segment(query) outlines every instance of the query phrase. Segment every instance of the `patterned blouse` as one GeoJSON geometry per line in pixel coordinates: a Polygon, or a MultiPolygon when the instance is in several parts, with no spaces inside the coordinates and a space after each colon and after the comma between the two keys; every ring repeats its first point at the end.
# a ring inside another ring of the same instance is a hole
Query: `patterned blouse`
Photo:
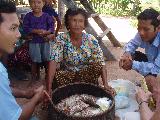
{"type": "Polygon", "coordinates": [[[83,68],[87,66],[89,64],[94,62],[98,62],[102,64],[102,65],[106,65],[105,64],[103,56],[103,53],[99,45],[97,39],[96,41],[95,37],[90,34],[86,33],[83,33],[82,36],[82,44],[78,49],[77,47],[72,45],[72,43],[70,39],[70,35],[68,31],[67,33],[62,33],[59,35],[57,37],[55,41],[51,43],[50,56],[50,60],[53,60],[59,63],[61,62],[64,66],[64,70],[75,71],[73,72],[78,71],[83,68]]]}

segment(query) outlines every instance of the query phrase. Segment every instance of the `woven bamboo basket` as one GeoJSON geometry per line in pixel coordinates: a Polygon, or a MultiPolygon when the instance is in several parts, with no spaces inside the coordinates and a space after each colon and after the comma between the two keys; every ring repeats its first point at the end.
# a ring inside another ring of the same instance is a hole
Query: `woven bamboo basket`
{"type": "Polygon", "coordinates": [[[104,90],[104,89],[98,86],[92,84],[84,83],[73,83],[75,84],[71,84],[64,86],[63,86],[54,90],[52,96],[53,96],[52,100],[54,105],[50,105],[49,107],[49,111],[48,120],[114,120],[115,118],[115,105],[114,94],[113,96],[114,91],[112,91],[109,87],[108,90],[104,90]],[[92,95],[96,97],[107,97],[112,100],[112,104],[110,105],[109,109],[105,111],[102,113],[96,115],[84,117],[79,117],[66,115],[66,114],[58,109],[55,105],[59,103],[62,100],[70,96],[74,95],[76,94],[85,94],[92,95]]]}

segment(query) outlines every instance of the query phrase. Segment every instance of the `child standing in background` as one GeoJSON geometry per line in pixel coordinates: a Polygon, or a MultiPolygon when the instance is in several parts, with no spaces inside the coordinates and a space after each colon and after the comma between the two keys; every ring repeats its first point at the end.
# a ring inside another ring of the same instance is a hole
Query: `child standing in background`
{"type": "Polygon", "coordinates": [[[54,9],[53,8],[52,1],[55,5],[56,4],[56,0],[45,0],[45,4],[42,10],[43,12],[47,13],[54,18],[52,19],[54,20],[58,23],[57,24],[55,32],[55,36],[59,35],[58,34],[58,32],[61,27],[61,22],[58,15],[54,9]]]}
{"type": "Polygon", "coordinates": [[[32,60],[32,66],[31,70],[32,74],[32,80],[38,80],[40,77],[40,69],[38,64],[44,62],[46,63],[45,70],[47,70],[47,62],[49,59],[49,52],[50,47],[49,42],[44,39],[45,38],[50,38],[51,34],[54,34],[54,22],[52,17],[46,13],[44,13],[43,14],[42,9],[44,5],[45,4],[43,0],[29,0],[29,3],[32,10],[32,12],[27,13],[25,17],[24,16],[23,27],[25,32],[33,37],[29,44],[29,53],[32,60]]]}

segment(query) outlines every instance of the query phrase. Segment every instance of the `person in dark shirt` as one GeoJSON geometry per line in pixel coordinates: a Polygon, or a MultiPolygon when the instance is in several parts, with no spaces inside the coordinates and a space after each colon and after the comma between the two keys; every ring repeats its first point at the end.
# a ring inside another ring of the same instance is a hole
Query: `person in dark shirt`
{"type": "Polygon", "coordinates": [[[58,32],[61,27],[61,22],[57,13],[55,10],[54,8],[53,10],[52,1],[55,5],[56,3],[56,1],[54,0],[45,0],[45,4],[42,10],[43,12],[47,13],[51,16],[52,16],[55,21],[57,22],[57,26],[55,32],[55,36],[59,35],[58,34],[58,32]]]}

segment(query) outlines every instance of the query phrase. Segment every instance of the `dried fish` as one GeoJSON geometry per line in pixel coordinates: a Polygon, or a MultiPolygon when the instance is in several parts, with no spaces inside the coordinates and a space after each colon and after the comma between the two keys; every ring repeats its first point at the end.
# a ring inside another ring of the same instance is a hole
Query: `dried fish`
{"type": "Polygon", "coordinates": [[[61,101],[61,102],[56,105],[58,109],[62,111],[68,115],[77,116],[83,116],[83,117],[95,115],[100,113],[105,112],[100,108],[101,107],[97,105],[96,102],[99,98],[96,97],[91,95],[84,94],[80,95],[76,94],[62,100],[61,101]]]}

